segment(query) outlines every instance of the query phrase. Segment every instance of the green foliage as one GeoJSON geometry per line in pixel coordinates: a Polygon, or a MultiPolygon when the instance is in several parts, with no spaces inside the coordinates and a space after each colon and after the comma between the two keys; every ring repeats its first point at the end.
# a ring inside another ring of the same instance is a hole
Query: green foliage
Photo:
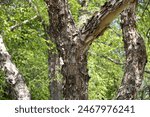
{"type": "MultiPolygon", "coordinates": [[[[15,25],[17,24],[21,24],[24,20],[28,20],[37,15],[27,1],[23,0],[15,0],[13,3],[9,4],[9,8],[7,5],[2,5],[1,8],[0,13],[3,15],[0,15],[0,21],[3,28],[1,29],[1,33],[3,33],[4,37],[4,41],[8,49],[8,50],[12,57],[13,62],[15,63],[17,67],[24,77],[28,86],[29,87],[32,94],[32,99],[48,99],[49,97],[49,91],[48,87],[49,83],[48,74],[47,50],[48,48],[45,42],[45,33],[43,29],[43,27],[41,23],[38,19],[32,20],[25,24],[17,28],[13,31],[10,30],[10,27],[15,25]]],[[[6,85],[3,79],[4,76],[1,76],[0,79],[1,88],[0,95],[4,95],[5,85],[6,85]]],[[[44,7],[42,5],[38,7],[42,7],[40,10],[44,7]]],[[[0,97],[0,99],[6,98],[4,98],[0,97]]],[[[46,15],[46,10],[45,13],[46,15]]]]}
{"type": "Polygon", "coordinates": [[[81,5],[76,1],[78,0],[69,0],[70,9],[74,18],[75,21],[78,22],[79,12],[80,8],[81,10],[81,5]]]}
{"type": "Polygon", "coordinates": [[[119,64],[123,64],[124,59],[123,46],[122,39],[117,35],[120,35],[119,28],[118,31],[116,27],[116,30],[115,27],[112,27],[112,29],[107,30],[107,32],[101,37],[94,42],[91,47],[89,52],[89,56],[88,63],[89,73],[91,77],[91,79],[89,83],[89,98],[92,99],[111,99],[115,98],[119,85],[123,75],[123,70],[122,67],[124,66],[119,64]],[[118,33],[114,33],[114,28],[116,31],[118,33]]]}
{"type": "Polygon", "coordinates": [[[89,0],[88,9],[88,10],[92,12],[97,11],[101,10],[100,9],[100,6],[102,6],[102,3],[103,5],[106,0],[89,0]]]}
{"type": "Polygon", "coordinates": [[[145,72],[144,76],[144,80],[141,88],[137,96],[137,99],[150,99],[150,71],[149,73],[150,69],[150,55],[149,57],[150,53],[150,48],[149,50],[150,46],[150,20],[149,22],[150,16],[150,4],[149,0],[144,0],[140,2],[137,8],[137,28],[141,35],[144,39],[146,47],[147,53],[147,61],[148,59],[146,66],[145,71],[149,71],[147,72],[145,72]]]}
{"type": "MultiPolygon", "coordinates": [[[[45,99],[45,100],[49,98],[49,91],[48,87],[49,83],[48,74],[48,55],[47,51],[49,49],[54,51],[55,46],[52,44],[48,48],[46,43],[51,43],[45,39],[45,33],[42,24],[38,18],[31,20],[30,19],[37,15],[41,16],[47,25],[49,23],[49,19],[44,0],[32,0],[33,4],[29,3],[28,0],[10,0],[8,3],[3,0],[3,4],[0,4],[0,34],[3,34],[5,43],[14,63],[15,63],[17,67],[24,77],[29,88],[31,92],[32,99],[45,99]],[[9,27],[19,24],[26,20],[29,20],[29,22],[22,25],[11,31],[9,27]],[[37,8],[37,12],[33,6],[34,4],[37,8]]],[[[105,32],[103,36],[99,38],[91,45],[88,56],[88,64],[89,74],[91,78],[89,84],[89,99],[114,99],[119,86],[123,77],[125,57],[124,52],[121,31],[119,21],[117,18],[111,25],[111,27],[105,32]]],[[[137,27],[141,35],[144,37],[147,49],[147,54],[149,59],[150,51],[149,47],[150,45],[150,21],[149,23],[150,15],[150,5],[147,6],[148,0],[143,0],[143,2],[139,4],[138,8],[137,27]]],[[[0,71],[0,99],[11,99],[10,94],[9,87],[6,83],[4,73],[0,71]]],[[[145,74],[145,79],[137,97],[137,99],[150,99],[149,93],[150,79],[150,74],[145,74]]],[[[81,6],[78,2],[78,0],[68,0],[69,2],[70,8],[74,18],[77,23],[79,22],[79,18],[81,6]]],[[[105,0],[90,0],[87,8],[88,12],[92,13],[99,10],[101,5],[104,4],[105,0]]],[[[148,60],[146,68],[147,71],[150,71],[150,65],[148,60]]]]}

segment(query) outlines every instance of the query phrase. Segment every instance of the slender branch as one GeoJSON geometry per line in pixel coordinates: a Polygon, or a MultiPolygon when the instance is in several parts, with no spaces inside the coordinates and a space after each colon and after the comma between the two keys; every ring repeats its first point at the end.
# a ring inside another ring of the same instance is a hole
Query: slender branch
{"type": "Polygon", "coordinates": [[[0,5],[8,4],[12,1],[8,0],[1,0],[0,3],[0,5]]]}
{"type": "MultiPolygon", "coordinates": [[[[38,16],[39,18],[39,20],[42,24],[45,34],[45,38],[46,40],[50,40],[50,39],[49,35],[48,37],[49,31],[48,25],[47,25],[45,20],[43,18],[38,9],[36,5],[33,1],[34,0],[28,0],[28,2],[38,16]]],[[[55,41],[53,40],[51,39],[51,41],[55,41]]],[[[48,43],[47,42],[47,44],[48,44],[48,43]]]]}
{"type": "MultiPolygon", "coordinates": [[[[125,63],[122,63],[117,60],[115,60],[109,57],[102,55],[100,56],[118,65],[125,65],[125,63]]],[[[150,74],[150,71],[148,70],[143,71],[148,74],[150,74]]]]}
{"type": "Polygon", "coordinates": [[[124,63],[122,63],[118,60],[113,59],[109,57],[103,55],[99,56],[102,57],[118,65],[124,65],[124,63]]]}
{"type": "MultiPolygon", "coordinates": [[[[116,60],[107,56],[103,55],[99,55],[99,56],[108,60],[111,62],[112,62],[118,65],[125,65],[125,63],[123,63],[118,60],[116,60]]],[[[150,71],[148,70],[143,71],[148,74],[150,74],[150,71]]],[[[92,52],[88,52],[93,55],[95,53],[92,52]]]]}
{"type": "Polygon", "coordinates": [[[30,5],[33,9],[39,18],[40,20],[40,22],[45,22],[40,13],[37,7],[34,3],[33,0],[27,0],[30,5]]]}
{"type": "Polygon", "coordinates": [[[149,28],[146,34],[146,36],[149,40],[150,38],[150,28],[149,28]]]}
{"type": "Polygon", "coordinates": [[[120,33],[113,29],[114,28],[110,26],[107,28],[110,28],[118,37],[122,37],[122,35],[120,33]]]}
{"type": "Polygon", "coordinates": [[[31,5],[33,9],[39,16],[40,14],[37,7],[33,2],[33,0],[27,0],[30,5],[30,7],[31,5]]]}
{"type": "Polygon", "coordinates": [[[143,13],[142,14],[142,18],[144,15],[147,8],[148,10],[148,7],[150,3],[150,1],[148,1],[144,7],[143,13]]]}
{"type": "Polygon", "coordinates": [[[90,51],[88,52],[92,55],[98,56],[102,58],[104,58],[110,61],[111,62],[112,62],[118,65],[124,65],[126,63],[123,63],[118,60],[116,60],[107,56],[103,55],[99,55],[98,53],[98,55],[95,53],[90,51]]]}
{"type": "Polygon", "coordinates": [[[150,71],[146,70],[145,69],[145,73],[150,74],[150,71]]]}
{"type": "MultiPolygon", "coordinates": [[[[41,22],[44,29],[44,32],[47,33],[48,33],[48,27],[47,29],[48,26],[45,22],[45,21],[42,17],[36,5],[34,4],[32,0],[27,0],[31,7],[32,7],[36,14],[35,16],[28,20],[24,20],[24,21],[18,24],[11,26],[10,29],[12,31],[16,29],[21,26],[26,24],[33,20],[37,19],[41,22]]],[[[46,36],[46,40],[48,40],[48,36],[46,36]]]]}
{"type": "Polygon", "coordinates": [[[24,21],[18,24],[14,25],[10,27],[10,30],[13,31],[17,28],[28,23],[33,20],[37,19],[39,17],[37,15],[28,20],[24,20],[24,21]]]}

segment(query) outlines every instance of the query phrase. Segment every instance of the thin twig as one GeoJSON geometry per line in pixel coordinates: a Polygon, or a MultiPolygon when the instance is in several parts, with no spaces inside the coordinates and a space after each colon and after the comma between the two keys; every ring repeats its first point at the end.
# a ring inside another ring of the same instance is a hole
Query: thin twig
{"type": "Polygon", "coordinates": [[[25,20],[22,22],[18,24],[16,24],[10,27],[10,30],[13,31],[17,28],[25,24],[29,23],[29,22],[38,18],[37,14],[36,16],[32,17],[31,19],[25,20]]]}

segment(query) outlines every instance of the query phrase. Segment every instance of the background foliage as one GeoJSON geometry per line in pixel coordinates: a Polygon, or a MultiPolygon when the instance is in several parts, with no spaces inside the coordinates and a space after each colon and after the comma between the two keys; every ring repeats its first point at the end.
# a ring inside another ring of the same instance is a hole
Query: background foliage
{"type": "MultiPolygon", "coordinates": [[[[32,99],[37,99],[41,100],[45,99],[49,99],[49,91],[48,87],[49,83],[48,74],[48,54],[47,52],[50,48],[46,46],[45,34],[42,23],[40,18],[38,17],[32,20],[33,17],[40,14],[40,15],[47,25],[48,23],[48,17],[45,4],[43,0],[32,0],[33,3],[32,5],[30,0],[0,0],[0,32],[4,37],[4,41],[10,54],[11,54],[13,62],[15,63],[17,67],[24,77],[29,88],[31,92],[32,99]],[[29,22],[22,25],[13,30],[10,30],[10,27],[20,24],[27,19],[29,22]],[[33,4],[37,7],[38,10],[35,13],[35,7],[34,9],[33,4]]],[[[88,61],[88,65],[89,73],[91,78],[89,84],[89,99],[114,99],[119,86],[120,86],[121,80],[123,76],[125,58],[121,32],[120,25],[120,21],[119,16],[110,26],[103,36],[97,39],[91,46],[89,52],[88,61]]],[[[137,8],[137,28],[141,35],[144,37],[147,49],[147,55],[150,55],[150,49],[149,51],[150,41],[150,5],[149,0],[142,0],[137,8]]],[[[150,70],[149,58],[146,68],[145,77],[141,89],[137,95],[137,99],[150,99],[150,75],[149,68],[150,70]]],[[[4,73],[0,71],[0,99],[12,99],[9,95],[9,88],[4,79],[4,73]]],[[[78,2],[78,0],[69,0],[70,9],[77,24],[79,21],[81,6],[78,2]]],[[[101,5],[104,4],[105,0],[89,0],[89,4],[86,10],[91,14],[99,10],[101,5]]]]}

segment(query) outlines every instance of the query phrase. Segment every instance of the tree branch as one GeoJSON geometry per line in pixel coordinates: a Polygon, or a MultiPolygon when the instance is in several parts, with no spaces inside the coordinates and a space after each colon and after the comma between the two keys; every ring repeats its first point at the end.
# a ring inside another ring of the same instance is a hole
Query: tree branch
{"type": "Polygon", "coordinates": [[[150,74],[150,71],[146,70],[145,69],[145,73],[150,74]]]}
{"type": "Polygon", "coordinates": [[[131,4],[129,8],[124,11],[121,15],[121,25],[123,37],[124,46],[126,58],[126,63],[125,67],[124,74],[121,85],[118,91],[117,98],[115,99],[124,100],[132,100],[136,98],[136,95],[141,86],[143,79],[144,72],[145,70],[145,66],[147,62],[147,58],[146,49],[145,45],[144,40],[137,31],[136,28],[136,12],[135,14],[136,9],[136,5],[137,5],[136,1],[132,4],[131,4]]]}
{"type": "Polygon", "coordinates": [[[85,45],[90,45],[94,39],[103,34],[103,33],[107,28],[112,21],[126,8],[128,7],[130,3],[134,1],[135,0],[110,0],[104,4],[101,9],[100,12],[96,12],[88,21],[80,30],[81,30],[82,37],[82,41],[84,41],[85,45]]]}
{"type": "Polygon", "coordinates": [[[22,100],[29,100],[30,98],[30,94],[28,89],[22,76],[19,72],[15,65],[15,64],[12,63],[11,58],[11,57],[7,51],[5,45],[4,45],[2,36],[0,34],[0,67],[5,73],[7,82],[11,85],[12,89],[13,90],[15,95],[14,94],[15,99],[22,100]]]}
{"type": "MultiPolygon", "coordinates": [[[[39,11],[37,7],[33,2],[32,0],[27,0],[31,7],[32,7],[36,14],[35,16],[28,20],[23,21],[23,22],[10,27],[11,32],[12,31],[21,26],[28,23],[33,20],[37,19],[41,22],[44,29],[45,33],[48,33],[48,24],[47,26],[39,11]]],[[[48,40],[48,36],[46,36],[46,40],[48,40]]]]}
{"type": "MultiPolygon", "coordinates": [[[[150,28],[149,28],[146,34],[146,37],[149,39],[150,39],[150,28]]],[[[148,41],[149,41],[149,40],[148,40],[148,41]]]]}
{"type": "Polygon", "coordinates": [[[24,21],[18,24],[14,25],[10,27],[10,30],[13,31],[17,28],[25,24],[29,23],[29,22],[38,18],[37,14],[36,16],[35,16],[28,20],[24,20],[24,21]]]}
{"type": "Polygon", "coordinates": [[[102,57],[118,65],[124,65],[124,63],[122,63],[118,60],[115,60],[109,57],[103,55],[99,56],[102,57]]]}
{"type": "Polygon", "coordinates": [[[109,60],[109,61],[114,63],[118,65],[124,65],[126,63],[123,63],[118,60],[116,60],[110,57],[103,55],[94,53],[94,52],[89,51],[90,54],[96,56],[98,56],[105,59],[109,60]]]}
{"type": "MultiPolygon", "coordinates": [[[[107,56],[103,55],[99,55],[99,56],[108,60],[111,62],[115,63],[113,64],[121,65],[125,65],[124,61],[123,63],[118,60],[116,60],[107,56]]],[[[150,74],[150,71],[148,70],[143,71],[148,74],[150,74]]],[[[89,53],[93,55],[93,53],[91,52],[89,53]]]]}
{"type": "MultiPolygon", "coordinates": [[[[103,55],[99,56],[102,57],[118,65],[125,65],[125,63],[122,63],[117,60],[115,60],[109,57],[103,55]]],[[[143,71],[148,74],[150,74],[150,71],[148,70],[143,71]]]]}
{"type": "MultiPolygon", "coordinates": [[[[28,0],[28,2],[33,9],[36,13],[39,18],[39,20],[42,24],[45,34],[45,39],[48,40],[51,38],[48,36],[49,31],[48,26],[46,23],[46,22],[41,15],[36,5],[37,4],[34,4],[33,0],[28,0]]],[[[55,41],[53,40],[51,39],[51,41],[55,41]]],[[[47,42],[47,44],[48,44],[48,43],[47,42]]]]}

